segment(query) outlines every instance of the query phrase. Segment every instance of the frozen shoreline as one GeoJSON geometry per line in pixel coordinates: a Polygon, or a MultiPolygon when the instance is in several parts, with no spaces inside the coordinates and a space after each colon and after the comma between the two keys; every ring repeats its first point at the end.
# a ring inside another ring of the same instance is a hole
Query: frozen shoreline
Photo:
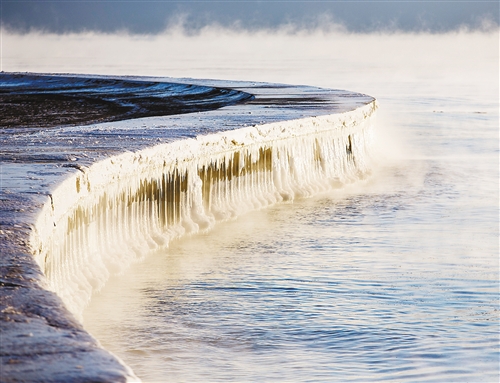
{"type": "MultiPolygon", "coordinates": [[[[243,146],[263,141],[269,141],[317,132],[317,127],[341,129],[348,122],[357,125],[370,116],[377,107],[372,97],[349,92],[328,90],[318,88],[256,83],[183,79],[131,78],[137,80],[162,81],[233,89],[254,95],[255,99],[248,103],[229,106],[217,110],[170,116],[145,118],[83,126],[56,128],[34,132],[23,130],[4,129],[0,131],[2,151],[2,260],[1,271],[2,295],[1,309],[2,343],[2,369],[6,381],[24,380],[65,381],[134,381],[133,373],[99,345],[83,328],[57,295],[47,289],[48,283],[38,265],[44,263],[53,228],[78,200],[80,191],[91,195],[96,185],[83,190],[85,176],[100,174],[87,170],[107,161],[113,165],[107,168],[108,176],[121,170],[113,164],[112,155],[123,159],[127,171],[134,173],[133,163],[140,168],[157,168],[162,152],[178,145],[183,157],[190,156],[183,143],[198,136],[197,143],[206,143],[204,156],[233,150],[239,139],[243,146]],[[63,183],[74,186],[74,190],[59,188],[63,183]],[[38,264],[33,256],[34,251],[38,254],[38,264]],[[34,242],[40,246],[33,249],[34,242]]],[[[178,155],[169,152],[166,158],[173,162],[178,155]]],[[[101,187],[110,180],[101,179],[101,187]]],[[[347,128],[344,135],[353,134],[347,128]]]]}
{"type": "Polygon", "coordinates": [[[20,74],[1,73],[0,78],[0,128],[9,128],[28,129],[35,131],[46,128],[83,125],[148,117],[182,114],[216,109],[226,106],[252,100],[252,96],[248,93],[217,87],[154,81],[139,81],[131,79],[116,79],[105,77],[85,77],[77,76],[20,74]]]}

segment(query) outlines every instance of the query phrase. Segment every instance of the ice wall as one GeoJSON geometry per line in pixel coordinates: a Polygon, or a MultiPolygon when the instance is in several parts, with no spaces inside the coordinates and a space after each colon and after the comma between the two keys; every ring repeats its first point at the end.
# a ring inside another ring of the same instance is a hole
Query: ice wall
{"type": "Polygon", "coordinates": [[[239,216],[250,210],[308,195],[362,178],[368,173],[372,118],[376,107],[375,101],[354,110],[337,114],[264,124],[177,141],[115,156],[86,167],[66,178],[52,193],[50,199],[43,207],[31,235],[30,242],[35,258],[45,275],[48,289],[57,293],[75,316],[79,319],[94,290],[101,289],[111,274],[119,273],[145,256],[150,249],[168,245],[173,238],[209,229],[217,222],[239,216]]]}
{"type": "MultiPolygon", "coordinates": [[[[223,108],[209,110],[201,106],[193,113],[166,115],[87,125],[47,127],[35,125],[23,126],[21,119],[12,127],[0,125],[0,161],[2,186],[0,191],[0,369],[2,382],[130,382],[139,380],[124,363],[100,346],[77,319],[94,291],[102,287],[110,275],[120,272],[147,255],[151,248],[166,246],[173,238],[211,228],[216,223],[274,203],[303,196],[363,177],[368,171],[372,116],[377,106],[373,97],[353,92],[304,86],[230,81],[157,78],[129,78],[77,75],[85,81],[95,80],[163,82],[206,87],[250,95],[241,103],[225,103],[223,108]]],[[[205,102],[211,104],[213,93],[208,92],[205,102]]]]}

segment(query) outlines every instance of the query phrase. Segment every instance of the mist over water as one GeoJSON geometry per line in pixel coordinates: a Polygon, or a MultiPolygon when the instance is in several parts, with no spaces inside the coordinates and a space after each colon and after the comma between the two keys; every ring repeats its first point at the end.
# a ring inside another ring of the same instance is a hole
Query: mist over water
{"type": "MultiPolygon", "coordinates": [[[[441,34],[429,33],[382,33],[362,34],[346,33],[336,29],[300,31],[294,27],[248,32],[208,26],[198,33],[188,34],[182,29],[172,29],[156,35],[102,34],[97,32],[57,34],[35,32],[23,34],[3,30],[2,66],[4,71],[56,72],[203,78],[234,79],[302,84],[341,88],[369,93],[379,92],[399,84],[403,90],[406,84],[440,92],[448,92],[441,85],[469,86],[482,87],[487,86],[492,93],[497,89],[498,67],[498,28],[488,32],[476,32],[458,31],[441,34]]],[[[405,96],[415,90],[406,89],[405,96]]]]}
{"type": "Polygon", "coordinates": [[[124,274],[113,278],[86,310],[84,324],[107,348],[122,358],[145,382],[216,381],[479,381],[497,381],[499,373],[498,333],[499,317],[498,203],[499,31],[437,34],[350,34],[339,32],[235,32],[212,27],[190,37],[174,30],[159,36],[135,36],[120,34],[19,35],[3,32],[3,69],[9,71],[64,72],[253,80],[313,85],[357,91],[376,97],[381,105],[376,127],[377,145],[370,178],[310,199],[299,200],[245,215],[216,227],[212,232],[178,240],[167,249],[153,254],[124,274]]]}

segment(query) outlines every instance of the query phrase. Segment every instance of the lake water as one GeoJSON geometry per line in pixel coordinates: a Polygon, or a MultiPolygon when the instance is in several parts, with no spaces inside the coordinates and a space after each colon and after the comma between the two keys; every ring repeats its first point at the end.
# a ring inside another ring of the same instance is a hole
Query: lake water
{"type": "MultiPolygon", "coordinates": [[[[104,46],[114,43],[110,52],[100,51],[99,61],[79,61],[77,56],[61,61],[40,57],[38,70],[226,78],[309,84],[364,92],[378,98],[381,107],[377,125],[378,140],[370,178],[312,198],[274,206],[219,225],[212,232],[178,240],[168,249],[152,254],[121,276],[114,277],[86,308],[84,325],[108,349],[124,360],[144,382],[302,382],[363,381],[434,382],[455,381],[498,382],[499,362],[498,90],[498,31],[487,34],[462,33],[443,35],[298,35],[252,35],[235,33],[229,37],[202,35],[180,40],[131,39],[128,51],[117,46],[128,37],[80,37],[104,46]],[[164,48],[146,51],[156,43],[164,48]]],[[[14,65],[5,58],[5,70],[34,70],[20,61],[14,65]]],[[[75,37],[67,36],[45,44],[49,56],[50,47],[75,37]]]]}

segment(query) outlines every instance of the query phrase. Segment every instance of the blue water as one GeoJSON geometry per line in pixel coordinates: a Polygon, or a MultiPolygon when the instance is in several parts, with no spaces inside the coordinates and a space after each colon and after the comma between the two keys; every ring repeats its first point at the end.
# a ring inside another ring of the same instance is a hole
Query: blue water
{"type": "MultiPolygon", "coordinates": [[[[366,92],[378,98],[382,108],[377,129],[379,139],[370,178],[312,198],[274,206],[217,226],[213,232],[177,240],[169,249],[153,254],[120,277],[114,277],[103,291],[95,296],[85,314],[85,326],[110,350],[122,358],[144,382],[355,382],[378,381],[417,382],[497,382],[499,377],[498,106],[498,72],[493,87],[464,80],[474,69],[470,65],[452,78],[437,81],[447,70],[436,68],[428,83],[420,78],[387,85],[383,77],[367,84],[366,92]]],[[[380,74],[392,69],[381,68],[380,74]]]]}
{"type": "MultiPolygon", "coordinates": [[[[245,216],[220,226],[213,232],[178,241],[168,250],[152,256],[125,275],[112,281],[107,289],[94,299],[90,310],[98,310],[102,321],[108,326],[105,334],[96,333],[104,345],[120,356],[146,381],[379,381],[495,381],[498,374],[498,212],[494,202],[496,171],[487,152],[474,154],[474,147],[461,147],[471,155],[459,158],[436,143],[443,156],[408,159],[382,167],[367,181],[311,199],[281,205],[245,216]],[[121,299],[125,302],[121,309],[115,302],[121,299]]],[[[482,114],[467,119],[480,124],[489,121],[482,114]]],[[[480,139],[476,145],[488,145],[480,139]]]]}

